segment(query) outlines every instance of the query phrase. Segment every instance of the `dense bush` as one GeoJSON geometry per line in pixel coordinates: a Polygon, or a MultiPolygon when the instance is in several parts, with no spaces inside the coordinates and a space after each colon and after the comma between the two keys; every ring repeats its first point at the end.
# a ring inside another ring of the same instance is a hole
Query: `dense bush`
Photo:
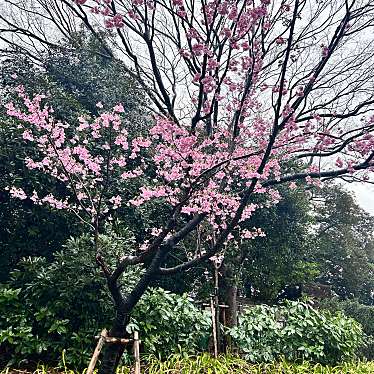
{"type": "Polygon", "coordinates": [[[371,306],[362,304],[356,300],[346,300],[340,301],[337,297],[332,299],[325,300],[321,303],[320,307],[332,311],[340,311],[349,317],[353,318],[361,324],[365,335],[365,345],[361,349],[360,353],[368,359],[370,360],[374,360],[374,306],[371,306]]]}
{"type": "Polygon", "coordinates": [[[11,273],[11,280],[2,289],[0,293],[0,339],[1,359],[11,364],[21,365],[41,358],[45,361],[55,363],[60,359],[62,350],[67,348],[67,356],[71,359],[69,363],[75,366],[85,365],[92,351],[93,337],[102,327],[108,325],[107,308],[111,300],[103,290],[103,281],[94,265],[89,251],[80,251],[89,244],[87,236],[77,240],[70,240],[66,248],[61,252],[54,254],[54,261],[50,264],[43,258],[38,257],[25,259],[20,262],[17,269],[11,273]]]}
{"type": "Polygon", "coordinates": [[[161,289],[150,289],[137,306],[133,315],[132,321],[128,327],[129,332],[137,330],[142,337],[143,348],[146,353],[151,353],[163,358],[171,354],[182,350],[187,353],[195,353],[207,349],[210,333],[211,319],[209,314],[198,309],[186,295],[182,296],[176,295],[161,289]]]}
{"type": "MultiPolygon", "coordinates": [[[[56,365],[61,358],[61,353],[65,348],[67,363],[72,367],[82,368],[86,366],[94,347],[93,337],[103,328],[109,326],[112,314],[110,297],[105,290],[105,282],[95,264],[89,236],[69,240],[64,250],[55,254],[53,263],[48,263],[42,258],[25,258],[11,275],[11,280],[0,288],[0,360],[0,364],[21,365],[40,360],[56,365]]],[[[206,347],[209,333],[209,317],[194,306],[186,296],[178,296],[156,288],[146,293],[134,312],[134,316],[129,328],[139,330],[145,353],[158,353],[162,356],[184,349],[190,353],[206,347]]],[[[124,243],[115,243],[110,237],[102,236],[101,241],[102,249],[112,253],[114,262],[116,252],[120,250],[124,243]]],[[[124,274],[123,288],[124,292],[139,275],[139,271],[124,274]]],[[[124,235],[126,244],[131,242],[131,237],[124,235]]]]}
{"type": "Polygon", "coordinates": [[[362,344],[363,333],[359,323],[339,313],[333,314],[328,311],[317,311],[307,304],[299,302],[290,302],[285,305],[272,307],[263,305],[247,309],[240,318],[238,326],[232,329],[230,333],[235,344],[250,362],[267,362],[275,360],[282,356],[291,361],[303,359],[324,363],[334,363],[353,358],[357,350],[362,344]]]}

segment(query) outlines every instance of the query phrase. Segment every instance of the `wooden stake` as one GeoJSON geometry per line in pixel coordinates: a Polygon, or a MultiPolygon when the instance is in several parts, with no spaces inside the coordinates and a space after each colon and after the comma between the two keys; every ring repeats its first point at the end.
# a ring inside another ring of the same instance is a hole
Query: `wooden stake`
{"type": "Polygon", "coordinates": [[[222,351],[221,350],[220,348],[221,342],[220,330],[219,319],[220,315],[219,304],[219,274],[218,270],[221,265],[216,262],[214,262],[214,270],[215,268],[214,275],[214,279],[215,277],[214,284],[215,282],[214,291],[214,297],[215,317],[216,332],[217,350],[217,358],[218,356],[218,352],[222,351]]]}
{"type": "Polygon", "coordinates": [[[139,335],[137,331],[135,331],[134,334],[134,343],[133,348],[134,352],[135,364],[135,370],[134,374],[141,374],[140,367],[140,346],[139,335]]]}
{"type": "Polygon", "coordinates": [[[227,334],[225,334],[226,329],[225,329],[227,325],[226,322],[226,312],[225,308],[223,308],[221,309],[222,315],[222,320],[224,325],[223,342],[223,353],[227,353],[227,348],[228,344],[227,340],[227,334]]]}
{"type": "Polygon", "coordinates": [[[214,353],[214,357],[217,358],[218,356],[217,334],[217,330],[216,327],[217,327],[216,323],[215,310],[214,299],[215,298],[211,297],[211,302],[210,307],[211,305],[212,326],[213,339],[214,353]]]}
{"type": "Polygon", "coordinates": [[[108,333],[106,329],[103,329],[101,333],[96,347],[88,367],[86,374],[93,374],[94,369],[100,353],[102,348],[104,344],[108,333]]]}

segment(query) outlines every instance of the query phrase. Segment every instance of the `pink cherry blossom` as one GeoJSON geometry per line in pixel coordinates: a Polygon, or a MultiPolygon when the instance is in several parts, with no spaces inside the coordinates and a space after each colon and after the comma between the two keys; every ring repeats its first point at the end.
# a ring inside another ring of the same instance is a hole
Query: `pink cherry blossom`
{"type": "Polygon", "coordinates": [[[10,188],[9,192],[12,197],[17,198],[21,200],[23,200],[27,198],[27,196],[23,189],[21,188],[17,188],[13,186],[13,187],[10,188]]]}

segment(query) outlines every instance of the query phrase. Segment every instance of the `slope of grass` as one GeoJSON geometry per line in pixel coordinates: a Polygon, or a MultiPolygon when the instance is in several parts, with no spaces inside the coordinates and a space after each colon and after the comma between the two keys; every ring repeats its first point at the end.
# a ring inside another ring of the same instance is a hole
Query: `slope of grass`
{"type": "MultiPolygon", "coordinates": [[[[154,357],[149,357],[143,365],[142,370],[142,374],[247,374],[374,374],[374,361],[345,363],[334,367],[306,362],[295,364],[284,361],[268,364],[251,364],[237,357],[228,355],[223,355],[216,359],[207,354],[203,354],[199,356],[172,355],[165,361],[161,361],[154,357]]],[[[40,365],[34,371],[20,370],[16,370],[7,368],[0,372],[0,374],[85,374],[86,370],[79,372],[65,368],[61,369],[52,369],[44,365],[40,365]]],[[[132,370],[128,367],[120,367],[117,371],[118,374],[131,374],[132,370]]]]}

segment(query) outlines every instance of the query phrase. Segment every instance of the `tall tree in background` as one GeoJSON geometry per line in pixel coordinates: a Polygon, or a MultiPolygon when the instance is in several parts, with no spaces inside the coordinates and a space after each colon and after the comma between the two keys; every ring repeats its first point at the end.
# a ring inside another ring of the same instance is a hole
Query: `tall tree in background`
{"type": "Polygon", "coordinates": [[[315,211],[317,224],[314,257],[319,264],[321,274],[319,278],[320,282],[332,286],[332,290],[342,299],[357,298],[361,303],[373,305],[374,287],[374,218],[359,207],[350,193],[337,186],[322,189],[315,198],[316,203],[315,211]]]}
{"type": "Polygon", "coordinates": [[[311,206],[308,194],[301,190],[287,191],[281,189],[282,200],[274,207],[264,212],[260,211],[254,216],[257,226],[263,228],[266,233],[266,238],[257,238],[248,244],[248,253],[244,265],[244,273],[248,284],[247,291],[254,300],[269,303],[274,303],[278,294],[284,287],[302,285],[313,280],[320,273],[312,257],[314,251],[312,226],[314,220],[310,213],[311,206]],[[254,289],[252,294],[248,286],[254,289]]]}
{"type": "MultiPolygon", "coordinates": [[[[26,111],[13,103],[7,105],[8,112],[23,128],[23,136],[38,146],[46,160],[30,159],[28,165],[64,182],[73,197],[65,201],[53,196],[29,195],[15,187],[10,190],[14,196],[74,211],[95,236],[96,259],[106,277],[114,302],[116,313],[110,335],[122,336],[131,311],[155,278],[185,271],[218,254],[231,241],[256,237],[260,231],[240,229],[240,225],[251,218],[253,212],[279,200],[275,186],[286,182],[293,189],[301,179],[312,185],[319,180],[343,176],[365,179],[373,168],[374,120],[372,113],[374,100],[372,48],[373,44],[374,8],[370,0],[326,0],[311,4],[305,0],[281,1],[219,1],[201,2],[177,0],[172,2],[150,1],[37,0],[32,2],[25,0],[18,3],[6,1],[2,21],[2,38],[8,45],[5,53],[12,53],[16,46],[38,61],[41,50],[56,44],[39,25],[47,24],[67,36],[81,22],[99,41],[106,37],[99,30],[103,27],[111,31],[106,43],[115,49],[115,56],[126,61],[126,72],[135,79],[152,101],[156,117],[150,136],[137,138],[129,144],[121,106],[101,112],[95,118],[79,118],[78,134],[67,134],[69,125],[54,120],[50,108],[42,105],[40,95],[30,100],[20,88],[19,93],[26,105],[26,111]],[[162,217],[147,239],[134,244],[133,251],[123,253],[115,267],[108,266],[97,239],[106,219],[111,218],[120,206],[130,204],[136,208],[141,222],[147,208],[161,200],[169,206],[167,218],[162,217]],[[202,245],[198,251],[191,251],[187,260],[175,267],[164,267],[165,260],[199,227],[202,245]],[[144,265],[144,272],[131,292],[122,294],[119,281],[125,267],[144,265]],[[125,189],[130,179],[143,185],[134,197],[125,189]],[[299,161],[303,167],[297,172],[286,168],[290,161],[299,161]],[[266,203],[257,204],[255,196],[264,196],[266,203]],[[144,170],[155,171],[152,180],[144,170]]],[[[113,373],[123,351],[123,347],[112,345],[106,348],[99,373],[113,373]]]]}
{"type": "MultiPolygon", "coordinates": [[[[319,273],[315,262],[312,258],[312,231],[311,227],[314,221],[310,213],[311,207],[309,195],[303,189],[291,190],[283,186],[277,188],[282,199],[276,205],[255,211],[248,223],[250,226],[243,223],[241,228],[246,229],[253,227],[260,228],[264,233],[249,240],[238,241],[233,245],[226,246],[218,264],[220,281],[219,290],[222,301],[229,307],[225,310],[226,324],[231,326],[237,323],[239,296],[246,296],[253,302],[274,303],[278,294],[284,287],[301,285],[313,280],[319,273]]],[[[262,204],[260,197],[255,203],[262,204]]]]}
{"type": "MultiPolygon", "coordinates": [[[[20,51],[1,62],[0,69],[1,88],[4,101],[12,99],[14,87],[22,84],[28,93],[35,94],[42,92],[51,96],[56,118],[68,121],[83,113],[97,113],[96,103],[100,100],[109,105],[119,102],[123,102],[133,124],[132,131],[137,134],[144,131],[146,124],[143,107],[140,113],[140,103],[144,102],[144,96],[124,71],[122,64],[106,54],[99,42],[83,31],[71,36],[71,40],[62,42],[60,46],[46,51],[37,66],[20,51]]],[[[5,112],[0,110],[0,220],[0,250],[2,254],[0,269],[0,280],[6,279],[10,266],[15,264],[23,256],[44,256],[51,259],[52,253],[61,247],[68,237],[79,232],[76,220],[70,215],[41,206],[37,206],[30,201],[10,199],[5,190],[6,187],[15,183],[27,189],[37,186],[46,190],[55,191],[62,197],[66,195],[64,186],[52,179],[44,177],[34,171],[25,168],[24,161],[25,157],[30,155],[23,138],[20,144],[20,131],[11,126],[5,112]]]]}

